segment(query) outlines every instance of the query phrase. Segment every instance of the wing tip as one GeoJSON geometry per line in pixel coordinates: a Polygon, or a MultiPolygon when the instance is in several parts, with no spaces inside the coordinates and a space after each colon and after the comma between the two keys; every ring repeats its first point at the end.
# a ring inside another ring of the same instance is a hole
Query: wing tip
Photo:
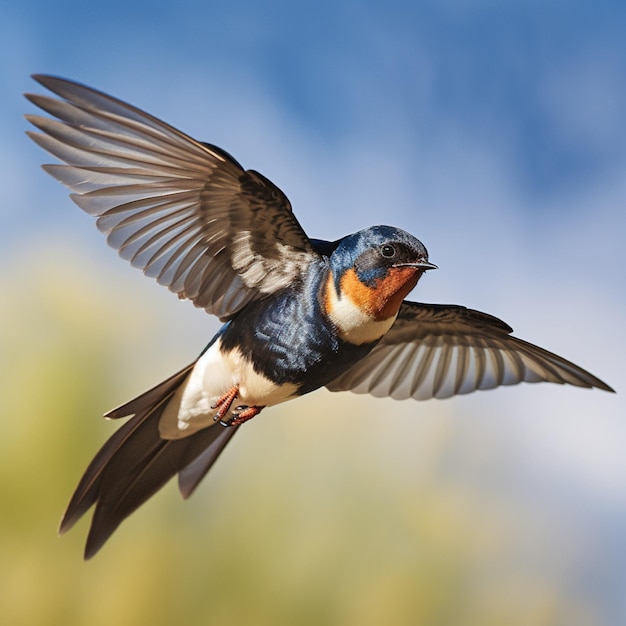
{"type": "Polygon", "coordinates": [[[59,77],[50,74],[40,73],[34,73],[30,75],[32,79],[44,87],[50,90],[50,91],[54,91],[53,86],[56,83],[62,82],[67,83],[72,82],[59,77]]]}
{"type": "Polygon", "coordinates": [[[605,391],[609,393],[616,393],[616,390],[609,385],[603,381],[595,377],[594,376],[594,380],[590,387],[594,388],[597,388],[603,391],[605,391]]]}

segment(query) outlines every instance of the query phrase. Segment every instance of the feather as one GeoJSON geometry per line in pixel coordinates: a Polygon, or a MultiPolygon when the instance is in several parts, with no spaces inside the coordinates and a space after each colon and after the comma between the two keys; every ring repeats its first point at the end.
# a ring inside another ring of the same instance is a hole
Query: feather
{"type": "Polygon", "coordinates": [[[378,397],[390,396],[395,399],[415,399],[444,398],[481,389],[489,389],[502,385],[543,381],[613,391],[608,385],[582,368],[551,352],[510,335],[512,329],[505,323],[493,316],[460,306],[413,303],[404,301],[394,325],[367,356],[326,386],[332,391],[350,390],[359,393],[369,393],[378,397]]]}
{"type": "Polygon", "coordinates": [[[49,76],[37,75],[35,79],[63,99],[28,94],[27,99],[56,119],[33,115],[26,117],[41,133],[28,132],[33,140],[66,165],[45,165],[45,170],[73,191],[72,198],[81,209],[97,218],[96,225],[122,257],[172,291],[223,320],[229,319],[247,304],[286,287],[301,276],[311,262],[319,261],[321,257],[293,214],[288,199],[280,189],[258,172],[246,170],[224,150],[195,140],[143,111],[107,95],[77,83],[49,76]]]}
{"type": "Polygon", "coordinates": [[[175,440],[163,440],[159,434],[159,421],[168,402],[180,385],[185,383],[192,368],[192,364],[182,370],[140,396],[108,413],[107,416],[115,419],[133,414],[132,418],[116,431],[102,447],[87,468],[72,497],[60,525],[60,534],[66,533],[95,503],[95,509],[85,549],[85,558],[89,559],[98,551],[123,520],[133,512],[175,475],[179,472],[180,490],[184,497],[189,497],[239,428],[225,428],[217,424],[201,430],[186,438],[175,440]]]}

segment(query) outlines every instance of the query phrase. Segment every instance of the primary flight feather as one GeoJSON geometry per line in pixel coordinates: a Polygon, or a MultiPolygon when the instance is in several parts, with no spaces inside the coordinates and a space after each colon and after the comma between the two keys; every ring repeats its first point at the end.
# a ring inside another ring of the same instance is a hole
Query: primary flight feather
{"type": "Polygon", "coordinates": [[[43,167],[71,190],[72,201],[96,219],[96,225],[120,256],[170,290],[221,319],[225,324],[195,361],[159,385],[107,414],[111,418],[130,417],[108,440],[90,463],[71,499],[60,528],[64,533],[95,503],[85,554],[91,558],[126,517],[177,474],[181,495],[189,497],[239,428],[268,406],[284,402],[324,386],[333,391],[349,391],[399,399],[443,398],[520,382],[550,382],[613,391],[601,380],[560,356],[512,336],[512,329],[496,317],[460,306],[424,304],[404,300],[426,270],[435,269],[423,244],[409,233],[390,226],[374,226],[332,242],[309,238],[298,222],[284,193],[260,173],[245,169],[223,149],[196,140],[135,107],[83,85],[51,76],[37,75],[33,78],[59,98],[29,94],[26,98],[52,117],[26,116],[40,132],[28,132],[32,139],[63,163],[43,167]]]}

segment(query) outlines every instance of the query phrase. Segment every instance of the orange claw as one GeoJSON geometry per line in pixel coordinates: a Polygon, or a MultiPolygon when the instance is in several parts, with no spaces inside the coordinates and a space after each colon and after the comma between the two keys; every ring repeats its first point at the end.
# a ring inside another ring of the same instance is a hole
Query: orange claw
{"type": "Polygon", "coordinates": [[[230,390],[216,401],[212,407],[213,408],[219,408],[214,417],[214,421],[218,421],[222,422],[222,418],[227,414],[239,393],[239,386],[233,386],[230,390]]]}

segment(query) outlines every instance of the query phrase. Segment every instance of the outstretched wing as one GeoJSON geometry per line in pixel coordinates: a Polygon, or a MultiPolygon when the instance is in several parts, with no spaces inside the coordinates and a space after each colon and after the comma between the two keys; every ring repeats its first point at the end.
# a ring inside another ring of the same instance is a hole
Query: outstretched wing
{"type": "Polygon", "coordinates": [[[29,133],[33,140],[67,165],[44,165],[45,170],[73,190],[71,197],[78,206],[97,218],[97,227],[121,256],[175,293],[223,319],[227,319],[248,303],[287,286],[302,273],[308,264],[319,256],[293,214],[288,200],[281,190],[260,174],[251,170],[246,171],[226,152],[209,144],[203,144],[140,110],[100,92],[79,84],[55,77],[36,75],[35,79],[62,99],[38,95],[26,95],[30,101],[57,119],[28,115],[27,119],[44,133],[29,133]]]}
{"type": "Polygon", "coordinates": [[[404,301],[394,325],[367,356],[326,387],[333,391],[350,391],[397,399],[413,399],[445,398],[482,389],[489,389],[502,385],[543,381],[613,391],[609,386],[588,372],[555,354],[510,335],[512,328],[493,316],[460,306],[423,304],[404,301]]]}

